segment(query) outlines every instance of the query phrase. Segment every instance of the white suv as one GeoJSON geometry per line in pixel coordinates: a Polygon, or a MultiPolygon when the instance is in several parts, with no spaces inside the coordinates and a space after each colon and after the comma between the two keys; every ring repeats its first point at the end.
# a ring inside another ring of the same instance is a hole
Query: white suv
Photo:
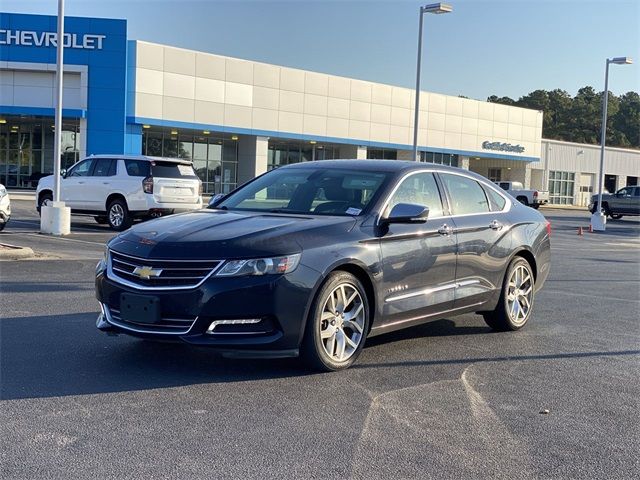
{"type": "MultiPolygon", "coordinates": [[[[186,160],[141,156],[113,155],[95,155],[82,160],[63,172],[61,180],[61,198],[74,214],[93,215],[99,224],[109,224],[112,229],[119,231],[126,230],[132,223],[134,218],[156,217],[181,211],[188,211],[202,208],[202,183],[195,173],[191,162],[186,160]]],[[[36,197],[37,209],[53,200],[53,176],[48,176],[41,179],[38,184],[36,197]]]]}

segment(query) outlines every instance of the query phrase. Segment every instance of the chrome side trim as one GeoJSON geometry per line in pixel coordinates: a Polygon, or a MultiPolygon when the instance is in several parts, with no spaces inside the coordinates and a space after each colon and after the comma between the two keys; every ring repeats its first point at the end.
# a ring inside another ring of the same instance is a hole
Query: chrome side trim
{"type": "Polygon", "coordinates": [[[127,324],[124,324],[114,320],[110,312],[109,306],[101,303],[100,302],[100,306],[103,313],[103,316],[107,323],[122,329],[138,333],[145,333],[177,336],[178,335],[185,335],[189,333],[197,321],[199,317],[196,317],[187,330],[181,331],[170,331],[172,332],[154,330],[150,329],[138,329],[134,328],[127,324]]]}
{"type": "Polygon", "coordinates": [[[125,279],[114,273],[114,268],[112,267],[113,261],[111,258],[108,259],[106,272],[109,279],[121,284],[137,290],[148,291],[164,291],[187,290],[198,288],[211,277],[216,274],[219,269],[225,264],[226,260],[176,260],[154,259],[146,259],[123,254],[116,252],[119,255],[138,260],[142,262],[156,261],[173,262],[218,262],[218,264],[205,276],[196,284],[179,286],[154,286],[143,286],[125,279]]]}
{"type": "MultiPolygon", "coordinates": [[[[219,325],[232,325],[255,324],[259,323],[263,320],[260,318],[258,319],[238,319],[220,320],[216,320],[211,323],[207,329],[206,333],[211,334],[220,334],[220,332],[214,332],[215,328],[219,325]]],[[[238,334],[235,332],[223,332],[230,334],[238,334]]],[[[245,332],[253,334],[257,332],[245,332]]]]}
{"type": "Polygon", "coordinates": [[[415,292],[408,293],[387,298],[384,303],[388,303],[413,297],[417,296],[426,295],[470,285],[479,284],[481,280],[464,280],[466,281],[457,282],[429,288],[415,292]]]}
{"type": "Polygon", "coordinates": [[[372,327],[371,331],[379,330],[383,330],[389,327],[405,323],[418,321],[424,319],[431,317],[438,316],[451,313],[459,310],[466,309],[472,307],[483,305],[486,302],[479,302],[473,304],[442,311],[420,317],[397,321],[398,322],[389,323],[374,327],[372,327]]]}

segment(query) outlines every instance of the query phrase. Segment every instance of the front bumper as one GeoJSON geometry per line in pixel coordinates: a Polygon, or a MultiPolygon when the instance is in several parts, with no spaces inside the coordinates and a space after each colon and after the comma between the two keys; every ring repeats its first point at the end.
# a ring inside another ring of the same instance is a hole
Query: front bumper
{"type": "Polygon", "coordinates": [[[96,293],[101,309],[96,325],[99,330],[112,334],[121,333],[143,338],[185,342],[190,344],[212,347],[225,356],[241,357],[286,357],[297,355],[318,273],[299,264],[295,271],[287,275],[273,276],[225,278],[211,277],[197,288],[186,290],[148,291],[123,285],[107,277],[106,272],[100,273],[96,278],[96,293]],[[121,293],[131,293],[158,297],[163,325],[166,319],[178,319],[184,327],[167,329],[163,326],[157,327],[153,324],[140,324],[122,321],[119,313],[121,293]],[[215,320],[260,319],[260,323],[247,327],[229,325],[223,331],[206,332],[215,320]]]}

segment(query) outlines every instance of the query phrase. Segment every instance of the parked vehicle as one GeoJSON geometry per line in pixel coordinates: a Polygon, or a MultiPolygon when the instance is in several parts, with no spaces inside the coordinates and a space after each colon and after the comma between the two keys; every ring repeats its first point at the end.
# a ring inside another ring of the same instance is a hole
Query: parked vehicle
{"type": "MultiPolygon", "coordinates": [[[[613,194],[602,194],[602,209],[605,214],[613,219],[619,219],[625,216],[635,216],[640,215],[640,186],[628,186],[619,190],[613,194]]],[[[591,202],[588,207],[591,213],[598,211],[598,195],[591,196],[591,202]]]]}
{"type": "Polygon", "coordinates": [[[0,184],[0,231],[2,231],[5,227],[9,221],[11,216],[11,210],[10,197],[4,185],[0,184]]]}
{"type": "MultiPolygon", "coordinates": [[[[61,187],[61,199],[71,210],[72,214],[92,215],[99,224],[108,224],[114,230],[121,231],[130,227],[134,219],[154,217],[202,208],[202,184],[194,171],[191,161],[155,157],[116,155],[95,155],[80,161],[67,170],[62,172],[61,187]]],[[[38,210],[53,199],[53,175],[41,178],[38,184],[36,199],[38,210]]]]}
{"type": "Polygon", "coordinates": [[[521,182],[496,182],[502,189],[509,192],[516,200],[525,205],[537,209],[542,205],[549,203],[549,191],[529,190],[525,189],[521,182]]]}
{"type": "Polygon", "coordinates": [[[480,175],[456,168],[401,161],[338,160],[295,164],[275,169],[251,181],[205,209],[146,222],[116,236],[108,244],[104,259],[96,266],[96,294],[102,311],[96,322],[99,330],[154,339],[172,339],[214,348],[231,357],[281,357],[301,355],[313,368],[335,370],[351,366],[362,350],[366,338],[432,320],[470,312],[480,313],[491,328],[498,330],[519,330],[531,319],[535,293],[543,286],[550,269],[550,225],[540,213],[519,204],[480,175]]]}

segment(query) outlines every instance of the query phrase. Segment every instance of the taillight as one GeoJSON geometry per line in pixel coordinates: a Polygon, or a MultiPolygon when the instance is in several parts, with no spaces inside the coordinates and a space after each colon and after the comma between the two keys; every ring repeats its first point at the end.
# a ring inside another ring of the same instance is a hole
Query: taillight
{"type": "Polygon", "coordinates": [[[538,191],[534,191],[533,194],[534,199],[536,197],[538,197],[538,191]]]}
{"type": "Polygon", "coordinates": [[[546,221],[546,231],[548,236],[552,235],[551,234],[551,223],[548,221],[546,221]]]}
{"type": "Polygon", "coordinates": [[[142,182],[142,185],[144,193],[152,194],[153,192],[153,177],[149,176],[145,178],[144,178],[142,182]]]}

